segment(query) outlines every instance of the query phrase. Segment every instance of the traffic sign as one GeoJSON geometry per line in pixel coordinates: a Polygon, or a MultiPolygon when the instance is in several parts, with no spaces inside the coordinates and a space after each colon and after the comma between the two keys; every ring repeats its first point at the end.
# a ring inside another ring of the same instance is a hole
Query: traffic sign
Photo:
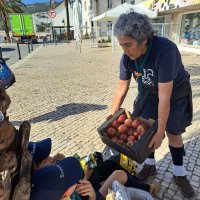
{"type": "Polygon", "coordinates": [[[53,10],[49,10],[48,12],[48,16],[51,18],[55,18],[56,16],[56,11],[52,9],[53,10]]]}

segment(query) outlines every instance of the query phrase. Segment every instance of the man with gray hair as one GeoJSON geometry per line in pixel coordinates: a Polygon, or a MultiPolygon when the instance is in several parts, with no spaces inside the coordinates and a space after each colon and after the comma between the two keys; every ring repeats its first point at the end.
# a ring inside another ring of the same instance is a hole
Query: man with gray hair
{"type": "Polygon", "coordinates": [[[180,53],[176,45],[171,41],[165,38],[155,36],[153,30],[152,26],[147,16],[133,12],[122,14],[118,19],[114,28],[114,33],[118,40],[124,52],[120,62],[120,75],[118,85],[114,97],[111,114],[114,114],[121,106],[127,94],[131,80],[132,74],[138,85],[138,95],[134,103],[133,116],[135,117],[140,116],[147,119],[150,118],[158,120],[158,127],[157,131],[148,145],[152,150],[150,156],[146,159],[142,170],[138,176],[140,179],[145,180],[150,176],[156,174],[154,151],[159,148],[166,132],[169,143],[169,148],[172,156],[173,164],[173,181],[180,187],[182,194],[186,197],[193,197],[195,194],[193,189],[187,177],[187,173],[185,168],[183,165],[183,157],[185,153],[181,134],[185,132],[186,127],[191,124],[193,111],[192,110],[192,93],[190,83],[190,75],[185,69],[182,62],[180,53]]]}

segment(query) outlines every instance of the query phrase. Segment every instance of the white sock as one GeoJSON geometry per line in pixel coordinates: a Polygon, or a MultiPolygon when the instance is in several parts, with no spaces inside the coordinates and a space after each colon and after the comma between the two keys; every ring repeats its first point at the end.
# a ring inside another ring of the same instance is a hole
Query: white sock
{"type": "Polygon", "coordinates": [[[173,174],[176,176],[186,176],[187,174],[187,172],[184,166],[181,166],[173,165],[173,174]]]}
{"type": "Polygon", "coordinates": [[[148,158],[145,160],[145,164],[150,165],[155,165],[156,161],[155,162],[155,158],[148,158]]]}

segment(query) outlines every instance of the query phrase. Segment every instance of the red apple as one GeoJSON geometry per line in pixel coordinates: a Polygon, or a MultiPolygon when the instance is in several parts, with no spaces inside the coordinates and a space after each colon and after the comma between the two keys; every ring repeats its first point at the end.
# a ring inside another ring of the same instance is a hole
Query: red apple
{"type": "Polygon", "coordinates": [[[113,127],[109,127],[111,128],[108,128],[107,133],[108,137],[111,138],[114,136],[115,136],[116,131],[113,127]]]}
{"type": "Polygon", "coordinates": [[[125,133],[121,133],[123,134],[120,134],[120,140],[123,140],[125,143],[127,140],[127,135],[125,133]]]}
{"type": "Polygon", "coordinates": [[[117,143],[118,139],[117,137],[112,137],[111,140],[112,141],[116,143],[117,143]]]}
{"type": "Polygon", "coordinates": [[[126,143],[127,145],[127,146],[131,147],[135,142],[136,141],[132,141],[130,140],[126,143]]]}
{"type": "Polygon", "coordinates": [[[123,140],[119,140],[118,139],[117,144],[122,145],[124,144],[124,141],[123,140]]]}
{"type": "Polygon", "coordinates": [[[124,133],[128,131],[128,129],[126,125],[123,124],[119,126],[118,129],[119,133],[124,133]]]}
{"type": "Polygon", "coordinates": [[[126,139],[129,141],[135,141],[136,140],[134,136],[130,136],[126,139]]]}
{"type": "Polygon", "coordinates": [[[112,121],[112,125],[114,128],[118,128],[121,124],[120,121],[119,123],[117,119],[116,119],[112,121]]]}
{"type": "Polygon", "coordinates": [[[140,132],[134,131],[134,135],[136,139],[137,139],[140,134],[138,133],[140,132]]]}
{"type": "Polygon", "coordinates": [[[116,131],[115,135],[118,139],[120,137],[120,133],[117,131],[116,131]]]}
{"type": "Polygon", "coordinates": [[[137,119],[133,120],[132,125],[133,128],[137,130],[138,126],[142,123],[138,120],[137,119]]]}
{"type": "Polygon", "coordinates": [[[128,128],[127,134],[130,136],[133,135],[134,131],[134,129],[132,128],[128,128]]]}
{"type": "Polygon", "coordinates": [[[138,125],[137,132],[141,133],[139,134],[142,135],[143,135],[145,131],[145,128],[143,124],[139,124],[141,125],[138,125]]]}
{"type": "Polygon", "coordinates": [[[124,122],[124,124],[128,127],[132,127],[132,119],[126,119],[124,122]]]}
{"type": "Polygon", "coordinates": [[[121,114],[118,118],[118,120],[117,118],[118,122],[123,123],[124,123],[124,122],[126,119],[127,118],[125,114],[121,114]]]}

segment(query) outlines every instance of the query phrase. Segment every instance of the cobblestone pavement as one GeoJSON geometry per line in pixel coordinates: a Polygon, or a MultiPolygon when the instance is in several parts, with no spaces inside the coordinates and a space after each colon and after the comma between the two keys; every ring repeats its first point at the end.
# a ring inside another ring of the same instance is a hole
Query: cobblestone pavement
{"type": "MultiPolygon", "coordinates": [[[[40,49],[35,55],[13,69],[17,81],[14,86],[7,90],[12,100],[8,113],[13,124],[17,126],[24,120],[29,120],[32,126],[31,133],[31,140],[39,140],[48,137],[53,138],[53,149],[52,153],[61,152],[67,155],[77,153],[82,156],[94,150],[102,150],[104,146],[100,139],[96,130],[103,122],[110,111],[115,87],[118,79],[118,69],[121,52],[122,53],[121,49],[116,48],[115,53],[111,53],[111,48],[89,48],[89,41],[84,41],[82,45],[82,54],[77,50],[74,42],[69,44],[48,45],[40,49]]],[[[200,140],[199,136],[200,126],[199,122],[200,108],[200,93],[199,89],[200,77],[200,57],[192,53],[182,53],[184,63],[187,69],[191,74],[194,102],[194,117],[193,124],[189,127],[184,135],[184,140],[186,151],[186,156],[184,162],[187,169],[189,178],[197,194],[195,199],[200,199],[200,157],[199,152],[200,140]]],[[[161,181],[162,189],[159,195],[156,199],[168,200],[169,199],[184,199],[177,187],[172,181],[172,165],[171,156],[168,150],[167,140],[165,139],[162,145],[156,153],[158,173],[154,179],[161,181]]],[[[123,107],[132,110],[132,103],[133,99],[136,94],[136,86],[133,81],[123,107]]]]}

